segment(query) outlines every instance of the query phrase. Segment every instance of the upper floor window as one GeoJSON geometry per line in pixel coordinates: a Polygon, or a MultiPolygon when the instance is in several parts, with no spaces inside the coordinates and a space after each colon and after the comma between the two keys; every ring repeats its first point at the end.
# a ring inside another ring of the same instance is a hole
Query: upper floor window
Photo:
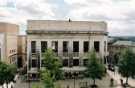
{"type": "Polygon", "coordinates": [[[47,49],[47,41],[41,41],[41,52],[44,53],[47,49]]]}
{"type": "Polygon", "coordinates": [[[68,41],[63,41],[63,52],[68,52],[68,41]]]}
{"type": "Polygon", "coordinates": [[[36,41],[31,41],[31,53],[36,53],[36,41]]]}
{"type": "Polygon", "coordinates": [[[74,41],[73,44],[73,52],[79,52],[79,41],[74,41]]]}
{"type": "Polygon", "coordinates": [[[88,52],[89,50],[89,42],[88,41],[84,41],[83,46],[83,50],[84,52],[88,52]]]}
{"type": "Polygon", "coordinates": [[[63,66],[68,66],[68,59],[63,59],[63,66]]]}
{"type": "Polygon", "coordinates": [[[94,48],[96,52],[99,52],[100,50],[100,42],[98,41],[94,41],[94,48]]]}

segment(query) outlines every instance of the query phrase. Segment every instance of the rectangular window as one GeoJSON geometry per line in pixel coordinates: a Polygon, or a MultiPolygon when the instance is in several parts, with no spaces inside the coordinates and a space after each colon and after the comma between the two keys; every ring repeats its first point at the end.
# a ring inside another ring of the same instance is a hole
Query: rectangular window
{"type": "Polygon", "coordinates": [[[34,60],[33,58],[32,63],[32,67],[37,67],[37,60],[34,60]]]}
{"type": "Polygon", "coordinates": [[[83,47],[83,51],[86,52],[90,51],[89,50],[89,42],[88,41],[84,41],[83,47]]]}
{"type": "Polygon", "coordinates": [[[79,59],[73,59],[73,66],[79,66],[79,59]]]}
{"type": "Polygon", "coordinates": [[[58,52],[58,41],[52,41],[52,48],[54,52],[58,52]]]}
{"type": "Polygon", "coordinates": [[[36,53],[36,41],[31,41],[31,53],[36,53]]]}
{"type": "Polygon", "coordinates": [[[63,52],[68,52],[68,41],[63,41],[63,52]]]}
{"type": "Polygon", "coordinates": [[[74,41],[73,44],[73,52],[79,52],[79,41],[74,41]]]}
{"type": "Polygon", "coordinates": [[[68,66],[68,59],[63,59],[63,66],[68,66]]]}
{"type": "Polygon", "coordinates": [[[47,41],[41,41],[41,52],[44,53],[47,49],[47,41]]]}
{"type": "Polygon", "coordinates": [[[94,41],[94,48],[96,52],[99,52],[100,50],[100,42],[98,41],[94,41]]]}

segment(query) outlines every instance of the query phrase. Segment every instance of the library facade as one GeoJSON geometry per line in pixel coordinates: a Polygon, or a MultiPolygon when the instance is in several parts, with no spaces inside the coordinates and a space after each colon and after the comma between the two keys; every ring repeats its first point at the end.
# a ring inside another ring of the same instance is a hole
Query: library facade
{"type": "Polygon", "coordinates": [[[74,72],[79,74],[80,73],[85,70],[85,67],[87,63],[88,59],[86,58],[86,54],[90,51],[95,50],[97,55],[98,56],[102,58],[101,60],[104,64],[106,61],[106,57],[108,53],[107,48],[107,40],[108,34],[107,29],[107,25],[105,22],[81,21],[70,21],[48,20],[28,20],[27,35],[27,60],[28,68],[27,66],[28,72],[28,74],[32,76],[32,78],[38,78],[38,70],[42,68],[43,67],[42,62],[43,57],[42,54],[46,51],[44,50],[51,47],[58,57],[59,56],[62,60],[63,67],[62,70],[66,73],[64,74],[69,73],[71,74],[74,73],[74,72]]]}

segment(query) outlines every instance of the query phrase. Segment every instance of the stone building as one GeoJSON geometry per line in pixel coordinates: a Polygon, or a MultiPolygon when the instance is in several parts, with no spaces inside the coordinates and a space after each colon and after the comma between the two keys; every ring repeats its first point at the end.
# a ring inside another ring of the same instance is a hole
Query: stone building
{"type": "Polygon", "coordinates": [[[104,57],[108,56],[107,55],[107,39],[108,35],[107,28],[107,24],[104,22],[83,21],[70,21],[72,20],[67,21],[47,20],[28,20],[27,35],[27,46],[28,70],[28,74],[32,74],[32,78],[34,78],[38,77],[38,71],[42,66],[42,53],[45,52],[45,49],[50,48],[52,48],[58,56],[62,58],[63,62],[63,70],[72,71],[79,71],[84,70],[84,66],[86,65],[87,61],[86,57],[84,55],[90,51],[91,51],[94,49],[99,57],[102,57],[101,61],[104,61],[104,57]],[[72,60],[69,59],[72,57],[72,60]]]}
{"type": "Polygon", "coordinates": [[[17,59],[17,38],[19,31],[19,26],[15,24],[7,23],[4,22],[0,22],[0,55],[1,61],[5,62],[9,64],[15,64],[17,59]]]}
{"type": "Polygon", "coordinates": [[[115,64],[117,64],[119,60],[120,56],[120,53],[126,49],[128,49],[128,48],[132,50],[134,53],[135,51],[135,42],[127,40],[117,40],[113,42],[107,42],[109,43],[108,46],[109,57],[108,58],[108,63],[115,64]]]}

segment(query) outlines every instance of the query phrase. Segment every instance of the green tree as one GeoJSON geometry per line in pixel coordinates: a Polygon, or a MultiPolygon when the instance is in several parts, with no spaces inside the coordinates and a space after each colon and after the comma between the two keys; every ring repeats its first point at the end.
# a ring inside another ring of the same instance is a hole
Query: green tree
{"type": "Polygon", "coordinates": [[[53,51],[52,49],[47,49],[45,53],[43,55],[43,64],[46,69],[50,71],[51,75],[51,78],[52,76],[54,80],[57,80],[62,78],[63,77],[62,70],[60,69],[62,66],[61,59],[58,57],[56,55],[53,51]]]}
{"type": "Polygon", "coordinates": [[[135,68],[134,70],[135,64],[135,55],[131,49],[126,49],[126,50],[122,52],[121,58],[118,65],[118,72],[124,77],[126,77],[126,84],[128,84],[128,78],[134,76],[135,76],[135,68]]]}
{"type": "Polygon", "coordinates": [[[105,76],[105,68],[103,64],[101,63],[100,62],[98,58],[96,57],[96,53],[94,52],[89,52],[87,58],[88,58],[88,62],[87,67],[86,75],[93,80],[93,85],[91,86],[96,87],[96,79],[102,79],[103,76],[105,76]]]}
{"type": "Polygon", "coordinates": [[[7,83],[11,81],[13,81],[16,71],[16,67],[12,65],[8,65],[3,62],[0,62],[0,82],[1,86],[4,82],[8,82],[7,83]]]}
{"type": "Polygon", "coordinates": [[[54,84],[53,79],[51,76],[51,72],[49,70],[45,69],[41,71],[41,79],[44,85],[44,88],[54,88],[54,84]]]}

